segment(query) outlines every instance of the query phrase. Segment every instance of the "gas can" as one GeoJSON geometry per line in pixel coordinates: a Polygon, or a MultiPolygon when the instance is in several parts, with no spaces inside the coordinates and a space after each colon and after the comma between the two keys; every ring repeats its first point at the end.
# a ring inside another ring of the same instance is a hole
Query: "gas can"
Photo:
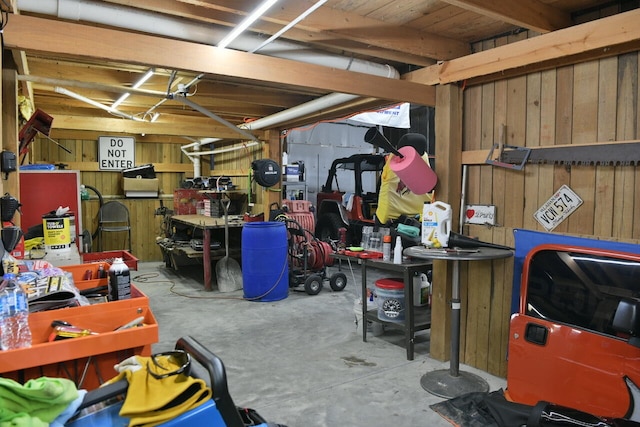
{"type": "Polygon", "coordinates": [[[450,205],[440,201],[430,203],[425,203],[423,207],[421,243],[428,247],[447,247],[451,228],[452,211],[450,205]]]}
{"type": "Polygon", "coordinates": [[[123,262],[122,258],[115,258],[113,263],[109,269],[108,276],[108,281],[109,301],[115,301],[122,300],[131,298],[131,291],[130,272],[128,266],[123,262]]]}

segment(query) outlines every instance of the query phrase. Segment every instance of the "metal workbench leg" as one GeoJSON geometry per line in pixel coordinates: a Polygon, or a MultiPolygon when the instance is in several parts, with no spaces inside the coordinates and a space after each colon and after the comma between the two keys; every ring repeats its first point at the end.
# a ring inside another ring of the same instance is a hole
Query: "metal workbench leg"
{"type": "Polygon", "coordinates": [[[368,323],[367,316],[367,312],[368,308],[367,303],[368,301],[366,275],[366,262],[362,262],[361,268],[362,290],[362,312],[363,314],[362,319],[363,325],[362,323],[362,328],[363,342],[366,342],[367,334],[367,327],[368,323]]]}
{"type": "Polygon", "coordinates": [[[212,288],[211,280],[212,282],[211,259],[211,251],[210,247],[211,237],[211,231],[205,228],[203,231],[203,259],[204,281],[204,289],[211,292],[212,288]]]}
{"type": "Polygon", "coordinates": [[[414,360],[414,321],[413,298],[413,270],[405,267],[403,275],[405,300],[405,325],[404,329],[405,337],[405,343],[407,354],[407,360],[414,360]]]}

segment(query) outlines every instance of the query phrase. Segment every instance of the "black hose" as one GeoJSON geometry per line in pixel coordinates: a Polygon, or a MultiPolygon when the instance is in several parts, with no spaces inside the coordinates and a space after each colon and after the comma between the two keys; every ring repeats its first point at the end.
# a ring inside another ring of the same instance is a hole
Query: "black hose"
{"type": "MultiPolygon", "coordinates": [[[[104,203],[102,194],[100,193],[98,189],[92,186],[84,184],[85,188],[91,190],[96,193],[97,196],[99,201],[99,208],[101,208],[102,207],[104,203]]],[[[96,239],[98,235],[99,230],[99,226],[98,226],[91,236],[92,236],[92,241],[96,239]]]]}

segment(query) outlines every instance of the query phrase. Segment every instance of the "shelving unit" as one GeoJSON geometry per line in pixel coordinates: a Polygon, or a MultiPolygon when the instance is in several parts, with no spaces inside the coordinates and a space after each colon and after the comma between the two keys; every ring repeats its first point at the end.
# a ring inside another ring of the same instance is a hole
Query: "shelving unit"
{"type": "MultiPolygon", "coordinates": [[[[363,322],[371,321],[381,323],[388,327],[400,330],[404,332],[407,360],[414,360],[414,341],[416,332],[431,328],[431,310],[421,307],[415,308],[413,300],[413,277],[418,273],[426,272],[432,265],[432,260],[408,261],[396,265],[392,262],[375,259],[358,258],[339,254],[333,254],[333,258],[343,261],[353,261],[361,263],[361,274],[362,280],[361,287],[363,318],[363,322]],[[390,322],[379,319],[377,309],[370,309],[367,304],[367,270],[373,268],[402,274],[404,285],[405,307],[405,321],[401,323],[390,322]]],[[[367,342],[367,328],[365,323],[362,328],[364,342],[367,342]]]]}
{"type": "Polygon", "coordinates": [[[288,198],[288,191],[289,191],[294,188],[302,188],[303,190],[303,200],[308,200],[308,194],[306,181],[282,181],[282,185],[284,190],[283,194],[283,198],[288,198]]]}

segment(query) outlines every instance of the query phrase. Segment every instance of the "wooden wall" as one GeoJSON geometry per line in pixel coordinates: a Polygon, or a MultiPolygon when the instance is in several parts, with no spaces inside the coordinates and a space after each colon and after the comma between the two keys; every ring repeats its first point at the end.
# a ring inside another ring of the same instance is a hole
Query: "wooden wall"
{"type": "MultiPolygon", "coordinates": [[[[132,241],[133,245],[132,252],[141,261],[162,261],[162,254],[156,243],[156,237],[162,236],[162,217],[154,215],[155,210],[160,207],[160,200],[167,209],[173,209],[173,192],[186,177],[193,177],[193,164],[189,158],[181,152],[180,147],[190,142],[151,136],[136,136],[136,165],[153,164],[160,184],[160,198],[125,198],[122,186],[122,176],[121,172],[100,171],[98,167],[98,138],[106,133],[68,131],[53,129],[51,133],[52,139],[70,150],[70,154],[61,149],[54,143],[43,137],[36,138],[32,144],[30,154],[32,163],[66,164],[68,170],[81,170],[81,183],[94,187],[101,193],[105,201],[116,199],[121,201],[129,208],[133,227],[132,241]]],[[[240,190],[248,191],[248,174],[251,161],[266,155],[266,148],[259,146],[241,148],[237,151],[215,155],[214,171],[210,171],[209,156],[201,157],[202,175],[229,175],[240,190]]],[[[94,191],[89,191],[91,200],[82,202],[83,227],[93,233],[97,228],[98,199],[94,191]]],[[[110,235],[104,242],[103,250],[123,249],[126,243],[124,237],[119,233],[109,233],[110,235]]],[[[253,184],[253,200],[260,205],[265,198],[264,189],[253,184]]],[[[254,212],[262,212],[262,207],[258,206],[254,212]]],[[[97,240],[94,240],[94,251],[97,251],[97,240]]]]}
{"type": "MultiPolygon", "coordinates": [[[[628,54],[530,74],[464,89],[463,162],[471,157],[464,155],[475,150],[486,150],[500,141],[504,128],[504,142],[509,145],[531,147],[571,144],[588,144],[639,139],[640,106],[638,96],[640,54],[636,52],[628,54]]],[[[562,234],[635,243],[640,243],[640,172],[638,166],[562,165],[526,165],[522,172],[468,161],[467,204],[495,205],[497,209],[497,227],[465,226],[465,234],[477,236],[486,241],[514,246],[513,228],[544,231],[532,215],[564,183],[583,199],[583,205],[552,232],[562,234]]],[[[499,376],[506,376],[506,358],[513,271],[513,260],[466,265],[462,274],[463,319],[462,324],[461,361],[499,376]]],[[[516,41],[528,36],[524,33],[478,44],[476,50],[516,41]]],[[[450,200],[452,206],[459,207],[459,200],[450,200]]]]}

